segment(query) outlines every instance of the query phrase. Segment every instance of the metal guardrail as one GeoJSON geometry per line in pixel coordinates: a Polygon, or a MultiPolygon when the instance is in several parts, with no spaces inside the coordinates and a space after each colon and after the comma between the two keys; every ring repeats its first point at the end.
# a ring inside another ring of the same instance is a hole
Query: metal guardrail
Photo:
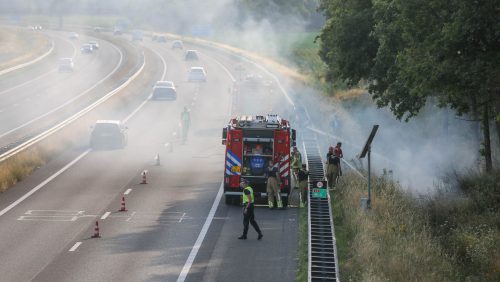
{"type": "MultiPolygon", "coordinates": [[[[308,281],[312,282],[319,281],[339,281],[338,262],[334,229],[332,214],[331,204],[329,193],[326,199],[312,197],[311,183],[315,181],[321,181],[325,180],[324,169],[323,162],[320,155],[320,151],[316,139],[303,139],[303,145],[309,172],[308,219],[308,281]]],[[[310,132],[309,136],[314,136],[314,132],[310,132]]]]}

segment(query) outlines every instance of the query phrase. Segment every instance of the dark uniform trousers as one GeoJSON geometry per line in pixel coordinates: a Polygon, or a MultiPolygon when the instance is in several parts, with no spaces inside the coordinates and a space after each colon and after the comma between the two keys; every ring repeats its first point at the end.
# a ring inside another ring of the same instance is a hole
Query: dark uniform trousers
{"type": "MultiPolygon", "coordinates": [[[[254,228],[258,234],[261,234],[261,231],[254,217],[254,205],[252,202],[248,207],[246,215],[245,213],[244,213],[243,224],[244,226],[243,235],[246,236],[248,232],[249,224],[250,223],[254,228]]],[[[243,207],[243,212],[244,212],[244,208],[243,207]]]]}

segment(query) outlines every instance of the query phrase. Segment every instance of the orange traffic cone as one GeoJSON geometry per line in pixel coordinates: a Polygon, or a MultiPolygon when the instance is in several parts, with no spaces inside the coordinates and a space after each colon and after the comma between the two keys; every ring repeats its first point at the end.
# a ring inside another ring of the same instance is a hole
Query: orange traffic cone
{"type": "Polygon", "coordinates": [[[122,197],[121,205],[121,209],[118,211],[125,212],[123,211],[128,211],[126,208],[125,201],[125,197],[122,197]]]}
{"type": "Polygon", "coordinates": [[[98,222],[97,220],[95,224],[95,228],[94,231],[95,229],[94,235],[90,238],[101,238],[99,231],[99,227],[98,222]]]}
{"type": "Polygon", "coordinates": [[[145,169],[142,173],[142,180],[141,184],[147,184],[146,171],[145,169]]]}

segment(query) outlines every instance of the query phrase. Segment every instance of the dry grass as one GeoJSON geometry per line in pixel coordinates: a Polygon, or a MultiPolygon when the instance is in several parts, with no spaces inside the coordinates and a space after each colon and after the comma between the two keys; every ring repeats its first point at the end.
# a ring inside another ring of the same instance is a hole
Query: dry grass
{"type": "Polygon", "coordinates": [[[346,175],[341,189],[336,194],[334,202],[335,210],[334,214],[339,246],[340,272],[343,280],[352,281],[453,281],[455,277],[452,265],[446,258],[440,245],[432,237],[424,216],[419,213],[416,205],[395,186],[381,179],[374,181],[375,194],[372,203],[373,208],[366,212],[359,207],[360,198],[365,195],[366,183],[355,175],[346,175]]]}
{"type": "Polygon", "coordinates": [[[0,69],[4,69],[32,60],[48,51],[50,48],[50,43],[48,38],[37,32],[24,29],[25,28],[2,28],[0,31],[0,55],[0,69]]]}

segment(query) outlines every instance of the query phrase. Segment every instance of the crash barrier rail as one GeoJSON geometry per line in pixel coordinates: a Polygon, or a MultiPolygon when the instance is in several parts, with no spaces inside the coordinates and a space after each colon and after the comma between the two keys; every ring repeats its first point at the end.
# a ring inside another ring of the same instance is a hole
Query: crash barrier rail
{"type": "Polygon", "coordinates": [[[141,54],[142,59],[142,63],[135,73],[128,77],[123,83],[113,90],[109,92],[105,95],[93,103],[70,117],[49,129],[33,137],[23,141],[23,142],[5,152],[0,154],[0,163],[32,146],[50,136],[83,116],[94,109],[98,106],[105,102],[117,93],[129,85],[143,70],[146,64],[145,57],[144,53],[141,54]]]}
{"type": "MultiPolygon", "coordinates": [[[[339,281],[338,263],[335,237],[330,196],[328,192],[328,188],[324,173],[324,168],[317,142],[315,139],[304,139],[303,142],[307,165],[309,170],[308,217],[308,281],[312,282],[319,281],[339,281]]],[[[311,132],[310,136],[316,135],[311,132]]]]}

